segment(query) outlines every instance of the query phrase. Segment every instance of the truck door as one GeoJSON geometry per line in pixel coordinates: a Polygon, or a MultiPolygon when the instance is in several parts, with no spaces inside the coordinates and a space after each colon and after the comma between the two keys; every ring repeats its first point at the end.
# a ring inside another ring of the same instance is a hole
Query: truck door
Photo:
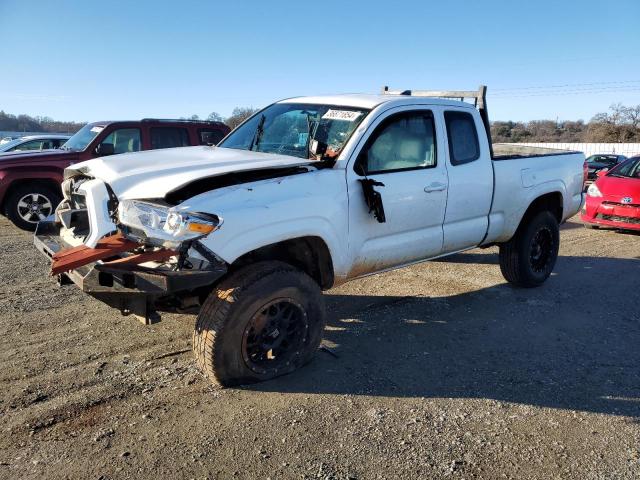
{"type": "Polygon", "coordinates": [[[433,110],[422,107],[393,109],[394,113],[383,115],[368,128],[369,134],[360,149],[354,152],[355,160],[347,166],[347,184],[349,200],[349,247],[352,264],[350,278],[439,255],[443,244],[443,223],[446,205],[447,183],[444,149],[436,140],[436,131],[433,110]],[[385,185],[372,187],[380,194],[386,219],[382,224],[370,213],[365,200],[361,180],[372,179],[385,185]]]}
{"type": "Polygon", "coordinates": [[[487,141],[479,115],[476,110],[456,110],[446,108],[443,113],[444,119],[440,124],[444,126],[447,145],[447,167],[449,182],[447,203],[444,224],[444,239],[443,254],[478,245],[483,239],[487,230],[489,214],[493,192],[493,168],[487,141]],[[479,137],[481,131],[483,136],[479,137]]]}

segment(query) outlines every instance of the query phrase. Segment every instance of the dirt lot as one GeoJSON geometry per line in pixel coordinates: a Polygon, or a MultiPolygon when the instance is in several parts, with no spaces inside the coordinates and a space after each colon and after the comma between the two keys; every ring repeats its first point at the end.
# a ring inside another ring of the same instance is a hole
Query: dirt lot
{"type": "Polygon", "coordinates": [[[552,278],[540,289],[522,290],[509,287],[500,275],[495,249],[477,250],[452,258],[450,262],[433,262],[357,281],[326,293],[330,313],[325,344],[330,353],[321,350],[312,364],[293,375],[250,388],[220,390],[210,385],[193,367],[190,344],[194,316],[166,316],[159,325],[144,326],[69,287],[58,287],[47,275],[47,263],[32,247],[30,235],[15,229],[4,218],[0,219],[0,426],[0,478],[152,479],[161,478],[360,478],[556,478],[595,479],[640,478],[640,236],[584,229],[577,221],[563,225],[561,257],[552,278]]]}

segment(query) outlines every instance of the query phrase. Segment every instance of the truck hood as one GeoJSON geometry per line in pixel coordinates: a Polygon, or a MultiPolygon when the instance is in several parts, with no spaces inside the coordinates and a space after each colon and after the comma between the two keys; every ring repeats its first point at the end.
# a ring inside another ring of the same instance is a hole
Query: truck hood
{"type": "Polygon", "coordinates": [[[109,185],[119,199],[140,199],[163,198],[169,193],[194,181],[234,172],[291,167],[309,165],[313,161],[290,156],[208,146],[173,148],[109,156],[78,163],[65,170],[65,178],[81,174],[102,180],[109,185]]]}

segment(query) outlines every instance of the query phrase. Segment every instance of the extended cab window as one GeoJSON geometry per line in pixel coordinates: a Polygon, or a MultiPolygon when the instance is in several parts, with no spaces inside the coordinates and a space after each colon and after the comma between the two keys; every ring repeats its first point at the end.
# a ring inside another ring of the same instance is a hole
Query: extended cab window
{"type": "Polygon", "coordinates": [[[117,129],[110,133],[101,143],[104,144],[113,144],[113,153],[118,154],[122,153],[135,152],[140,150],[140,130],[136,128],[128,128],[124,129],[117,129]]]}
{"type": "Polygon", "coordinates": [[[478,137],[474,119],[471,113],[455,111],[448,111],[444,113],[449,147],[450,161],[452,165],[460,165],[477,160],[480,156],[480,151],[478,137]]]}
{"type": "Polygon", "coordinates": [[[360,174],[368,174],[434,167],[436,163],[435,132],[432,112],[422,111],[394,115],[384,121],[374,132],[360,154],[356,166],[356,172],[360,174]]]}
{"type": "Polygon", "coordinates": [[[158,149],[190,146],[189,136],[186,128],[174,127],[153,127],[150,129],[151,145],[151,149],[158,149]]]}
{"type": "Polygon", "coordinates": [[[218,130],[199,130],[199,139],[201,145],[217,145],[224,136],[222,132],[218,130]]]}

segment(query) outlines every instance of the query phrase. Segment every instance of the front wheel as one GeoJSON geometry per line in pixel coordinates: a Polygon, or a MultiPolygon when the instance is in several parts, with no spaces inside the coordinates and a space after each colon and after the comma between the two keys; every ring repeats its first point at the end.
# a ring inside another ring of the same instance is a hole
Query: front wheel
{"type": "Polygon", "coordinates": [[[501,271],[505,279],[516,286],[531,288],[541,285],[550,275],[555,265],[559,249],[559,230],[558,221],[550,211],[543,211],[532,217],[526,225],[522,225],[510,241],[500,245],[499,256],[501,271]]]}
{"type": "Polygon", "coordinates": [[[5,207],[6,215],[15,225],[24,230],[34,231],[39,221],[43,220],[54,212],[61,199],[60,194],[53,189],[45,185],[34,183],[19,186],[13,190],[6,200],[5,207]]]}
{"type": "Polygon", "coordinates": [[[325,323],[324,304],[320,288],[309,276],[289,265],[281,262],[260,262],[242,268],[231,274],[216,287],[206,300],[197,319],[193,339],[193,349],[199,368],[211,379],[223,386],[229,386],[263,381],[289,373],[311,360],[321,341],[325,323]]]}

